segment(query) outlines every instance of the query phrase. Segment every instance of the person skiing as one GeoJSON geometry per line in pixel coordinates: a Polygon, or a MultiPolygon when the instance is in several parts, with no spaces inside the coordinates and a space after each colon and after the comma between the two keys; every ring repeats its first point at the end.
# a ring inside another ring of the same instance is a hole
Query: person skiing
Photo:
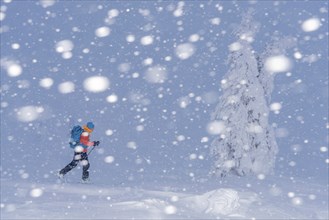
{"type": "MultiPolygon", "coordinates": [[[[89,168],[90,166],[87,153],[88,151],[88,147],[94,146],[98,146],[100,143],[99,141],[95,141],[91,142],[90,139],[90,135],[93,131],[94,129],[94,125],[92,122],[88,122],[87,124],[83,126],[82,130],[80,126],[76,126],[81,129],[81,134],[78,141],[73,145],[74,147],[74,155],[73,159],[69,164],[59,171],[58,175],[60,179],[63,179],[65,174],[66,174],[78,165],[79,161],[83,167],[82,180],[83,183],[89,182],[89,168]]],[[[71,147],[72,146],[72,142],[70,142],[71,147]]]]}

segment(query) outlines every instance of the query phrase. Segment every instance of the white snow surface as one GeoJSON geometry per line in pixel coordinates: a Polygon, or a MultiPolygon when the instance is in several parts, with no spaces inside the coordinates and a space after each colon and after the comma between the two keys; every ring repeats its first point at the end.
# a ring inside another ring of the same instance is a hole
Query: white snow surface
{"type": "Polygon", "coordinates": [[[146,184],[128,183],[123,182],[116,184],[110,181],[96,181],[90,184],[81,184],[71,176],[64,182],[59,182],[54,176],[38,183],[25,180],[15,181],[7,179],[1,179],[1,219],[328,219],[327,199],[327,186],[295,180],[293,185],[289,179],[266,178],[267,181],[252,180],[244,178],[218,182],[202,180],[198,183],[186,183],[172,181],[171,183],[164,181],[155,184],[150,181],[146,184]],[[275,182],[275,186],[268,187],[272,183],[275,182]]]}

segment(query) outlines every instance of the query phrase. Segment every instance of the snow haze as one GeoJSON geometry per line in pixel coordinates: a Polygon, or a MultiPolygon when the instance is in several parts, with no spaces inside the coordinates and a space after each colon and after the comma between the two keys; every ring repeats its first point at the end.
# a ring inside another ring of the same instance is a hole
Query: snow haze
{"type": "Polygon", "coordinates": [[[1,155],[1,198],[0,205],[1,219],[108,219],[178,219],[328,219],[328,128],[328,1],[67,1],[45,0],[25,1],[1,0],[0,15],[1,59],[0,115],[1,119],[0,143],[1,155]],[[90,139],[101,143],[89,155],[91,184],[80,184],[83,162],[65,176],[66,182],[59,181],[56,174],[72,160],[74,152],[69,146],[71,128],[75,125],[85,125],[90,120],[96,125],[90,139]],[[251,16],[249,20],[244,16],[248,11],[251,16]]]}

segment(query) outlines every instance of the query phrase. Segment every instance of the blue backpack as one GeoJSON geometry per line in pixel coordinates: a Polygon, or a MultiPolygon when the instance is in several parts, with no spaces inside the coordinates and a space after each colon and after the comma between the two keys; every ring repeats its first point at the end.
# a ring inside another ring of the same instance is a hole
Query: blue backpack
{"type": "Polygon", "coordinates": [[[71,148],[75,148],[79,143],[80,141],[80,137],[84,130],[83,130],[81,126],[77,125],[73,127],[71,131],[71,138],[70,143],[69,143],[71,148]]]}

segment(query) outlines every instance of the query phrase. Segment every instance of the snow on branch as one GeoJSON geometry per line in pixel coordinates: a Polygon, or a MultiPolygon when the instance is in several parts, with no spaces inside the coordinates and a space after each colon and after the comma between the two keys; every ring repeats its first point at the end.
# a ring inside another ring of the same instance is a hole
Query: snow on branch
{"type": "Polygon", "coordinates": [[[242,14],[242,20],[239,26],[238,25],[234,31],[233,30],[233,35],[237,37],[239,39],[243,41],[246,41],[250,43],[254,41],[254,38],[260,28],[260,23],[256,22],[253,17],[255,12],[253,9],[249,9],[248,11],[242,14]]]}

